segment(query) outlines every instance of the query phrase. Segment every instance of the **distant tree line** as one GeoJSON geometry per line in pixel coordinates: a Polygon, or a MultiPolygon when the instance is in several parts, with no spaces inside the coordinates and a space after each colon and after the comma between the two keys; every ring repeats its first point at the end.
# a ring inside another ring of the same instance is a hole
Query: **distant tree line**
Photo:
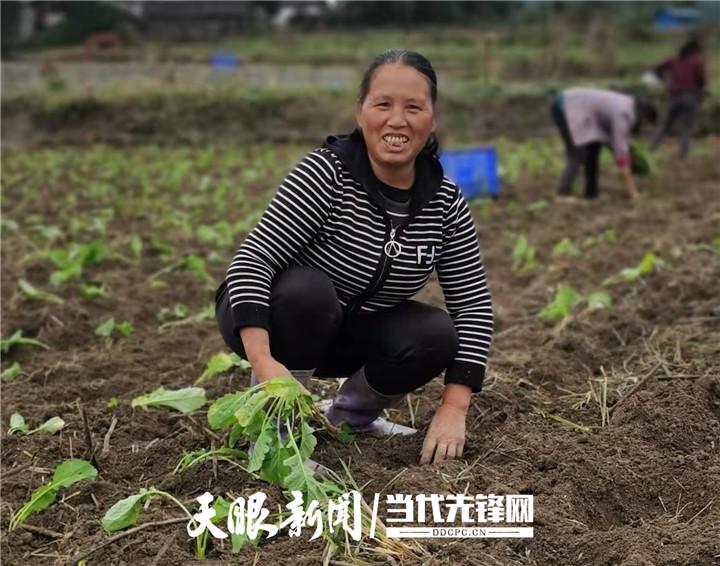
{"type": "MultiPolygon", "coordinates": [[[[114,31],[127,39],[148,38],[205,40],[241,32],[272,29],[282,20],[282,27],[301,29],[361,27],[412,27],[436,25],[490,25],[511,21],[535,21],[558,17],[572,24],[586,22],[592,15],[601,15],[609,20],[638,25],[647,25],[656,11],[667,6],[668,2],[600,2],[596,1],[574,2],[529,0],[512,2],[447,0],[443,1],[339,1],[334,3],[318,0],[306,2],[292,1],[279,2],[263,1],[233,2],[203,1],[178,2],[44,1],[23,2],[2,0],[2,53],[10,45],[38,46],[81,44],[91,33],[114,31]]],[[[684,2],[683,7],[700,6],[708,2],[684,2]]]]}

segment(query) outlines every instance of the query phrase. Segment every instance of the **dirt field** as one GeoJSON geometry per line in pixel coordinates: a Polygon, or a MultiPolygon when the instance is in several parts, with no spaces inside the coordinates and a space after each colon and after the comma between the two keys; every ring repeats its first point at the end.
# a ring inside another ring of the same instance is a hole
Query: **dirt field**
{"type": "MultiPolygon", "coordinates": [[[[424,434],[442,390],[440,378],[411,397],[410,404],[390,412],[393,419],[422,429],[415,438],[372,439],[359,436],[351,446],[321,439],[314,457],[335,470],[343,458],[367,497],[380,493],[522,493],[535,495],[534,540],[420,540],[421,550],[390,563],[497,565],[708,565],[720,560],[720,251],[710,243],[720,235],[720,143],[706,138],[686,163],[663,152],[659,174],[639,182],[646,196],[636,205],[629,204],[612,171],[603,169],[600,198],[593,203],[555,204],[551,201],[555,176],[524,177],[494,204],[473,206],[498,316],[494,349],[484,391],[473,397],[464,459],[435,466],[417,464],[424,434]],[[634,284],[623,282],[606,288],[613,301],[610,308],[588,312],[580,308],[561,326],[543,322],[536,314],[551,301],[556,285],[566,281],[583,294],[599,288],[606,278],[634,265],[651,250],[666,262],[634,284]],[[536,250],[540,268],[525,273],[511,270],[512,234],[523,233],[536,250]],[[552,257],[552,246],[566,236],[582,248],[580,257],[552,257]],[[610,422],[604,426],[597,394],[606,385],[610,422]],[[580,243],[611,229],[617,238],[582,247],[580,243]]],[[[172,273],[166,287],[148,288],[148,277],[164,266],[159,255],[148,252],[137,265],[111,258],[84,270],[83,280],[104,281],[114,293],[93,301],[80,298],[76,280],[52,291],[65,299],[64,304],[22,301],[15,282],[20,278],[45,289],[51,268],[47,260],[20,261],[31,249],[22,226],[28,214],[41,214],[47,225],[67,222],[60,204],[75,186],[65,171],[33,200],[23,199],[24,177],[10,163],[14,183],[4,183],[4,217],[20,222],[21,230],[2,234],[2,337],[19,330],[50,345],[48,350],[19,346],[6,355],[3,368],[19,361],[24,375],[2,386],[2,563],[22,565],[65,563],[90,550],[86,564],[186,564],[196,560],[183,523],[144,530],[92,550],[108,538],[98,521],[112,504],[142,487],[157,486],[188,502],[203,492],[247,494],[263,489],[273,501],[283,501],[280,492],[221,462],[209,462],[177,475],[171,472],[185,451],[218,446],[218,438],[207,431],[205,411],[186,416],[160,409],[133,410],[130,400],[157,387],[176,388],[190,386],[211,354],[224,348],[213,321],[157,331],[156,311],[182,301],[194,313],[212,301],[212,291],[188,272],[172,273]],[[81,408],[87,416],[99,477],[61,491],[57,503],[27,520],[31,528],[7,532],[9,511],[17,509],[64,458],[90,458],[81,408]],[[17,410],[33,423],[58,415],[68,423],[57,435],[7,436],[8,417],[17,410]],[[133,321],[135,333],[110,344],[94,335],[96,325],[109,315],[133,321]],[[106,402],[114,396],[120,401],[113,409],[106,402]]],[[[206,564],[321,564],[325,544],[280,535],[256,548],[248,545],[235,557],[227,544],[210,546],[206,564]]],[[[151,238],[153,229],[142,212],[118,209],[112,223],[118,231],[151,238]]],[[[248,372],[236,371],[206,383],[209,400],[248,385],[248,372]]],[[[177,509],[154,500],[139,523],[179,517],[177,509]]],[[[442,294],[434,282],[419,298],[440,305],[442,294]]],[[[314,382],[315,391],[330,397],[334,380],[314,382]]],[[[220,261],[207,268],[218,282],[226,266],[220,261]]],[[[79,198],[77,212],[93,211],[93,202],[79,198]]],[[[20,158],[14,149],[3,156],[4,165],[20,158]]],[[[228,262],[233,246],[220,250],[228,262]]],[[[207,253],[213,247],[192,242],[207,253]]]]}

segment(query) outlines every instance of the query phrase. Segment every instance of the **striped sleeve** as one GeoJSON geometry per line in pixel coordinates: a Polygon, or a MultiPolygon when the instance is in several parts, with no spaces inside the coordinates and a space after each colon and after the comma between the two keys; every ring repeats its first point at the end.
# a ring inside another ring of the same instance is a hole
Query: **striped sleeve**
{"type": "Polygon", "coordinates": [[[318,150],[305,156],[286,177],[258,223],[239,247],[226,273],[226,279],[233,316],[235,334],[244,326],[258,326],[269,330],[269,304],[271,285],[275,275],[287,266],[292,258],[314,237],[329,215],[336,183],[332,165],[318,150]]]}
{"type": "Polygon", "coordinates": [[[490,292],[487,285],[485,271],[479,247],[474,221],[467,204],[458,192],[449,214],[449,224],[446,228],[442,255],[436,267],[439,281],[443,291],[447,308],[457,330],[459,341],[459,350],[454,360],[447,369],[445,375],[445,383],[458,383],[470,386],[474,392],[480,391],[482,386],[493,333],[493,316],[490,292]]]}

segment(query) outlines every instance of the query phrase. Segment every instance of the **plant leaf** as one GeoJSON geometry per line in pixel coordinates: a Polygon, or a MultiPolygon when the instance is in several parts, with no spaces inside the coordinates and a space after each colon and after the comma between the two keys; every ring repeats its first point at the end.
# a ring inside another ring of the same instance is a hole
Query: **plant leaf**
{"type": "Polygon", "coordinates": [[[647,252],[643,257],[639,264],[638,263],[637,269],[642,276],[650,272],[655,266],[662,267],[665,263],[662,259],[658,257],[652,252],[647,252]]]}
{"type": "Polygon", "coordinates": [[[236,422],[235,413],[245,402],[245,398],[249,392],[246,391],[240,391],[227,394],[216,400],[208,409],[208,422],[211,428],[216,430],[228,427],[236,422]]]}
{"type": "Polygon", "coordinates": [[[106,532],[115,532],[136,524],[141,508],[143,501],[147,494],[146,489],[141,489],[138,493],[129,496],[116,502],[105,514],[102,519],[101,523],[106,532]]]}
{"type": "Polygon", "coordinates": [[[18,280],[18,285],[20,289],[22,297],[27,300],[37,300],[49,302],[57,304],[62,304],[66,301],[60,297],[54,294],[42,290],[35,287],[23,278],[18,280]]]}
{"type": "Polygon", "coordinates": [[[49,419],[44,423],[38,427],[27,433],[29,434],[33,434],[37,432],[44,432],[51,435],[63,429],[65,425],[65,421],[61,418],[58,415],[49,419]]]}
{"type": "Polygon", "coordinates": [[[264,460],[271,448],[273,441],[277,436],[277,431],[267,419],[252,449],[248,464],[248,471],[253,472],[260,470],[263,464],[264,460]]]}
{"type": "Polygon", "coordinates": [[[11,415],[9,425],[8,435],[18,432],[27,433],[29,427],[26,423],[24,417],[20,413],[16,412],[11,415]]]}
{"type": "Polygon", "coordinates": [[[37,489],[32,493],[30,498],[11,518],[8,530],[11,531],[24,522],[31,515],[47,508],[54,502],[57,490],[51,485],[43,485],[37,489]]]}
{"type": "Polygon", "coordinates": [[[528,243],[526,237],[523,235],[517,235],[514,247],[512,251],[512,270],[515,271],[519,270],[523,264],[528,248],[528,243]]]}
{"type": "Polygon", "coordinates": [[[205,265],[205,261],[201,257],[191,254],[186,257],[183,262],[183,267],[188,270],[192,272],[197,278],[202,279],[208,279],[209,275],[206,270],[205,265]]]}
{"type": "Polygon", "coordinates": [[[218,496],[215,500],[213,504],[213,508],[216,512],[215,516],[211,519],[214,524],[219,524],[220,522],[228,517],[231,504],[221,496],[218,496]]]}
{"type": "Polygon", "coordinates": [[[587,297],[587,304],[590,309],[599,309],[608,308],[611,306],[612,302],[610,295],[607,292],[598,290],[590,293],[587,297]]]}
{"type": "MultiPolygon", "coordinates": [[[[217,514],[210,520],[215,524],[219,524],[221,521],[226,520],[229,514],[231,503],[223,498],[224,497],[220,496],[214,500],[213,508],[217,514]]],[[[230,535],[232,546],[232,553],[237,554],[242,548],[242,547],[247,540],[247,535],[244,533],[240,535],[233,532],[230,535]]]]}
{"type": "Polygon", "coordinates": [[[290,474],[290,469],[285,462],[295,454],[292,449],[281,445],[270,452],[270,456],[266,460],[259,474],[262,480],[284,487],[285,485],[285,478],[290,474]]]}
{"type": "Polygon", "coordinates": [[[619,272],[619,277],[623,280],[627,282],[634,282],[640,279],[641,273],[638,268],[624,268],[619,272]]]}
{"type": "Polygon", "coordinates": [[[317,444],[317,440],[314,435],[314,429],[303,419],[301,426],[301,432],[299,450],[301,457],[304,461],[309,458],[312,454],[317,444]]]}
{"type": "Polygon", "coordinates": [[[206,404],[206,391],[202,388],[196,387],[192,387],[175,390],[167,390],[161,387],[148,394],[142,395],[132,400],[131,407],[170,407],[186,414],[198,409],[206,404]]]}
{"type": "Polygon", "coordinates": [[[50,349],[49,346],[35,339],[23,337],[23,333],[22,330],[17,330],[10,338],[4,339],[0,339],[0,352],[7,354],[14,347],[18,345],[28,345],[40,347],[46,349],[50,349]]]}
{"type": "Polygon", "coordinates": [[[57,270],[51,273],[50,280],[51,285],[55,286],[59,286],[71,279],[78,276],[82,274],[82,268],[80,264],[73,264],[61,270],[57,270]]]}
{"type": "Polygon", "coordinates": [[[12,530],[24,522],[29,516],[46,508],[54,502],[57,491],[61,488],[68,487],[79,481],[87,479],[94,479],[97,475],[97,471],[89,462],[82,460],[66,460],[56,467],[52,481],[34,491],[29,500],[11,518],[8,530],[12,530]]]}
{"type": "Polygon", "coordinates": [[[304,466],[304,462],[295,451],[291,456],[284,461],[284,465],[291,471],[284,479],[282,487],[288,491],[297,490],[302,492],[306,501],[314,500],[321,501],[327,498],[328,493],[325,488],[326,484],[322,483],[315,479],[314,475],[304,466]]]}
{"type": "Polygon", "coordinates": [[[196,380],[194,384],[199,384],[216,375],[218,375],[227,371],[234,367],[241,367],[242,369],[246,369],[250,367],[250,364],[246,361],[242,359],[235,353],[228,354],[225,352],[219,352],[212,356],[208,362],[204,371],[196,380]]]}
{"type": "Polygon", "coordinates": [[[94,299],[100,297],[105,297],[109,295],[110,291],[108,287],[103,283],[95,283],[92,282],[88,283],[84,283],[81,285],[80,292],[82,297],[88,299],[94,299]]]}
{"type": "Polygon", "coordinates": [[[142,238],[138,234],[134,234],[130,240],[130,248],[136,258],[138,259],[141,257],[143,246],[142,238]]]}
{"type": "Polygon", "coordinates": [[[568,238],[566,237],[561,240],[555,244],[552,250],[552,255],[555,257],[562,256],[573,257],[577,257],[581,255],[579,248],[568,238]]]}
{"type": "Polygon", "coordinates": [[[556,291],[554,299],[552,302],[540,311],[539,316],[545,320],[552,321],[561,320],[569,316],[575,306],[576,306],[580,299],[573,287],[567,284],[562,284],[556,291]]]}
{"type": "Polygon", "coordinates": [[[237,444],[238,440],[242,437],[243,431],[242,427],[236,424],[232,429],[228,437],[228,446],[232,448],[237,444]]]}
{"type": "Polygon", "coordinates": [[[0,380],[5,382],[9,382],[15,380],[22,372],[20,363],[16,361],[9,367],[2,371],[0,375],[0,380]]]}
{"type": "Polygon", "coordinates": [[[124,321],[121,323],[116,325],[116,330],[124,337],[128,337],[134,333],[134,326],[128,321],[124,321]]]}
{"type": "Polygon", "coordinates": [[[65,461],[58,465],[53,475],[52,484],[61,487],[68,487],[79,481],[87,479],[94,479],[97,475],[97,471],[92,464],[84,460],[73,459],[65,461]]]}
{"type": "Polygon", "coordinates": [[[260,390],[253,393],[241,406],[235,413],[235,417],[239,425],[244,428],[251,422],[257,411],[263,408],[271,394],[264,390],[260,390]]]}
{"type": "Polygon", "coordinates": [[[263,383],[263,388],[268,392],[274,396],[281,397],[290,402],[294,402],[298,398],[304,394],[299,383],[294,377],[288,375],[286,376],[280,376],[263,383]]]}
{"type": "Polygon", "coordinates": [[[339,431],[336,437],[340,442],[347,444],[351,443],[353,441],[354,437],[352,428],[345,422],[342,422],[339,428],[339,431]]]}
{"type": "Polygon", "coordinates": [[[110,317],[96,327],[95,332],[96,335],[107,338],[111,336],[113,331],[115,327],[115,321],[114,317],[110,317]]]}

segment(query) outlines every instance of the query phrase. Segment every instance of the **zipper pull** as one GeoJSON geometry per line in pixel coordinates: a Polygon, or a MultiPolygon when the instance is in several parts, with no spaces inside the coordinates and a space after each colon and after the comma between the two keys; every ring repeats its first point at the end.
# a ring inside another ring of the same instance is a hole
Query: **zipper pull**
{"type": "Polygon", "coordinates": [[[395,241],[396,228],[391,228],[390,233],[390,237],[389,241],[385,243],[384,250],[385,254],[390,258],[395,258],[399,256],[402,252],[402,246],[399,242],[395,241]]]}

